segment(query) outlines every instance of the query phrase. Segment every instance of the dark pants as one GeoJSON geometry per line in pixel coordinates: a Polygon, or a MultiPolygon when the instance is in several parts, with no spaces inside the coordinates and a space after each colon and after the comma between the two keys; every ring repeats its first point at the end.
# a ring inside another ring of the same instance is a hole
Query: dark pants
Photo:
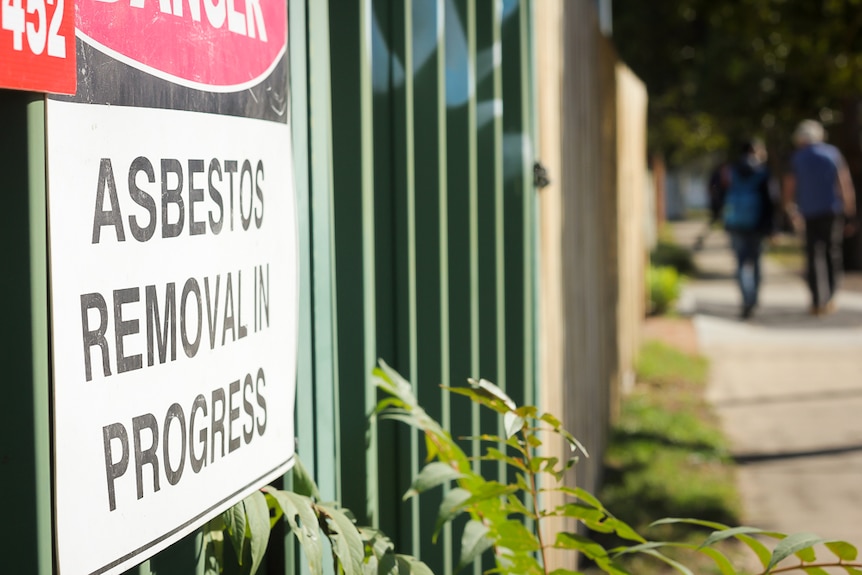
{"type": "Polygon", "coordinates": [[[833,297],[838,287],[842,271],[842,249],[844,222],[843,217],[835,215],[825,215],[806,218],[806,237],[807,279],[812,298],[812,306],[819,307],[826,305],[833,297]]]}
{"type": "Polygon", "coordinates": [[[756,231],[734,231],[730,233],[732,248],[735,254],[737,262],[736,278],[741,292],[744,310],[749,311],[757,305],[761,277],[760,262],[764,235],[756,231]]]}

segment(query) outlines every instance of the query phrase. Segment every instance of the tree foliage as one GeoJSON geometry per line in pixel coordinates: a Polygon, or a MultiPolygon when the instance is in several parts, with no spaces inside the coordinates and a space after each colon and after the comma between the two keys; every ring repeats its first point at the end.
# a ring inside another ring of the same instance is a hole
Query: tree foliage
{"type": "Polygon", "coordinates": [[[614,39],[623,60],[646,82],[650,96],[650,147],[663,152],[675,163],[702,153],[721,149],[743,137],[760,134],[780,150],[788,147],[789,134],[800,119],[819,118],[827,127],[840,125],[862,92],[862,0],[678,0],[671,2],[644,2],[640,0],[615,0],[614,5],[614,39]]]}

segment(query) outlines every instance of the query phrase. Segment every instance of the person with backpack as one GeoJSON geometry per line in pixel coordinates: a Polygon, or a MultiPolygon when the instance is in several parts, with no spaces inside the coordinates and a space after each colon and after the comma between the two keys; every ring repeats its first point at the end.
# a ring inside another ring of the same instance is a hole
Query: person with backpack
{"type": "Polygon", "coordinates": [[[759,140],[749,140],[743,145],[739,159],[724,170],[723,177],[726,189],[723,210],[724,227],[730,235],[731,243],[737,262],[736,276],[742,298],[741,317],[745,319],[749,318],[757,305],[761,278],[761,257],[764,239],[771,234],[773,221],[773,206],[769,191],[770,173],[765,163],[766,153],[765,148],[759,140]]]}
{"type": "Polygon", "coordinates": [[[824,142],[824,130],[822,124],[814,120],[804,120],[798,125],[792,137],[797,149],[791,159],[791,172],[784,178],[783,201],[785,211],[797,220],[804,220],[806,244],[807,279],[812,301],[811,314],[819,316],[834,312],[834,296],[837,290],[843,265],[842,254],[843,236],[855,234],[856,199],[852,180],[846,163],[841,153],[836,147],[824,142]]]}

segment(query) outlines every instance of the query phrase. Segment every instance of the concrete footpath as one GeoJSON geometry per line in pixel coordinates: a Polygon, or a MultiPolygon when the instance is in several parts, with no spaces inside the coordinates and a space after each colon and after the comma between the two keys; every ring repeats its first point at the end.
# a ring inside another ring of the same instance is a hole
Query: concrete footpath
{"type": "MultiPolygon", "coordinates": [[[[739,320],[740,296],[733,276],[735,265],[725,232],[714,229],[694,256],[701,276],[685,285],[678,310],[693,318],[700,352],[710,359],[712,368],[707,395],[718,411],[739,464],[738,483],[743,500],[744,524],[787,532],[813,532],[823,537],[844,539],[862,547],[862,293],[860,277],[848,277],[837,297],[837,312],[824,318],[808,315],[809,295],[799,270],[789,270],[764,257],[764,273],[759,306],[750,320],[739,320]]],[[[691,247],[704,228],[704,222],[682,222],[672,225],[679,244],[691,247]]]]}

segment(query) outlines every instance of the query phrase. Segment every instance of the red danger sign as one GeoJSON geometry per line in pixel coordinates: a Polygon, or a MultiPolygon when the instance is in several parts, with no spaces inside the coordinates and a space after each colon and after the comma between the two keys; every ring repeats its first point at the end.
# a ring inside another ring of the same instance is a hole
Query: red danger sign
{"type": "Polygon", "coordinates": [[[0,0],[0,88],[5,88],[65,94],[74,94],[76,87],[76,61],[73,0],[0,0]]]}
{"type": "Polygon", "coordinates": [[[79,35],[90,45],[124,63],[174,83],[212,92],[234,92],[257,84],[271,72],[285,51],[287,36],[286,2],[274,0],[81,0],[76,20],[79,35]]]}

